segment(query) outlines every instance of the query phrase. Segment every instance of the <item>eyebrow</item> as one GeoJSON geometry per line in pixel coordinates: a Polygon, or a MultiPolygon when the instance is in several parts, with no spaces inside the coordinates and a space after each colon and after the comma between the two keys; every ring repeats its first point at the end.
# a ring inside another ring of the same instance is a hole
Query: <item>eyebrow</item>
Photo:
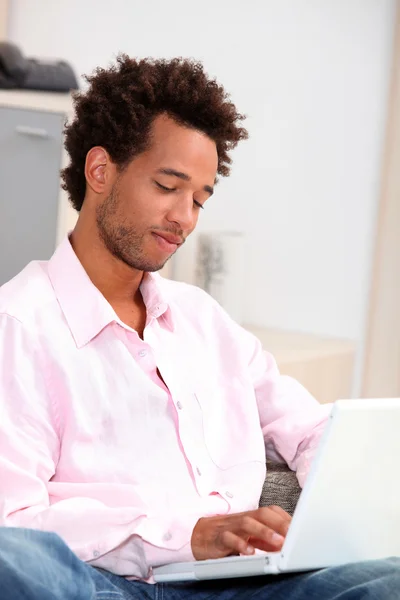
{"type": "MultiPolygon", "coordinates": [[[[158,169],[157,173],[164,174],[164,175],[173,176],[185,181],[189,182],[191,181],[191,177],[187,174],[183,172],[181,172],[171,168],[160,168],[162,169],[158,169]]],[[[206,184],[203,188],[204,191],[208,192],[210,196],[214,193],[214,188],[206,184]]]]}

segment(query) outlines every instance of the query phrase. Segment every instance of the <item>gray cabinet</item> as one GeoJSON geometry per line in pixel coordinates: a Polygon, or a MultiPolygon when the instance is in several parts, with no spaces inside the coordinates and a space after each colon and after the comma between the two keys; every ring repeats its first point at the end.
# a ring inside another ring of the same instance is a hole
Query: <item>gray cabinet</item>
{"type": "Polygon", "coordinates": [[[35,259],[48,259],[54,251],[56,245],[57,225],[59,206],[60,172],[62,148],[62,132],[65,116],[61,114],[13,107],[0,107],[0,285],[18,273],[26,264],[35,259]]]}

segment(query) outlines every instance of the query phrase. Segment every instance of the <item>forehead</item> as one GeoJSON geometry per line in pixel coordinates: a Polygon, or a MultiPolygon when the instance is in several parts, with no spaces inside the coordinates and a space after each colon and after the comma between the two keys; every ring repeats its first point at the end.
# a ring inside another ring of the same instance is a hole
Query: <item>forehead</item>
{"type": "Polygon", "coordinates": [[[197,172],[201,172],[205,176],[214,180],[218,164],[218,156],[215,142],[204,133],[177,123],[170,117],[160,114],[153,122],[151,132],[151,143],[146,155],[149,165],[155,168],[168,167],[185,172],[193,176],[197,172]]]}

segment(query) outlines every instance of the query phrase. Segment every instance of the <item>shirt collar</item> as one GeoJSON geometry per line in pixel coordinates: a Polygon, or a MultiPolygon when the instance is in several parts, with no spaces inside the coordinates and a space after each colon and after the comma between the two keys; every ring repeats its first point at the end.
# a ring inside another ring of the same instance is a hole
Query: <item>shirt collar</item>
{"type": "MultiPolygon", "coordinates": [[[[110,323],[115,322],[126,328],[110,304],[92,282],[81,264],[72,247],[68,237],[66,237],[57,248],[48,264],[48,273],[56,296],[72,334],[78,347],[82,347],[90,341],[110,323]]],[[[174,330],[170,306],[167,301],[162,277],[157,273],[145,273],[140,288],[147,311],[147,318],[163,318],[165,325],[172,331],[174,330]]]]}

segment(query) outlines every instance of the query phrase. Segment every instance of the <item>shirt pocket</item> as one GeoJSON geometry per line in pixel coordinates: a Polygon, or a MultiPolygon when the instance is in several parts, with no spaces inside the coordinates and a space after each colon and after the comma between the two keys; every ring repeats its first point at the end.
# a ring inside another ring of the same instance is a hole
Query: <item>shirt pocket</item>
{"type": "Polygon", "coordinates": [[[202,418],[202,431],[205,445],[212,461],[219,469],[226,470],[248,462],[258,462],[265,463],[265,449],[254,390],[248,390],[245,386],[230,385],[212,388],[203,386],[196,390],[195,394],[201,410],[202,418]]]}

